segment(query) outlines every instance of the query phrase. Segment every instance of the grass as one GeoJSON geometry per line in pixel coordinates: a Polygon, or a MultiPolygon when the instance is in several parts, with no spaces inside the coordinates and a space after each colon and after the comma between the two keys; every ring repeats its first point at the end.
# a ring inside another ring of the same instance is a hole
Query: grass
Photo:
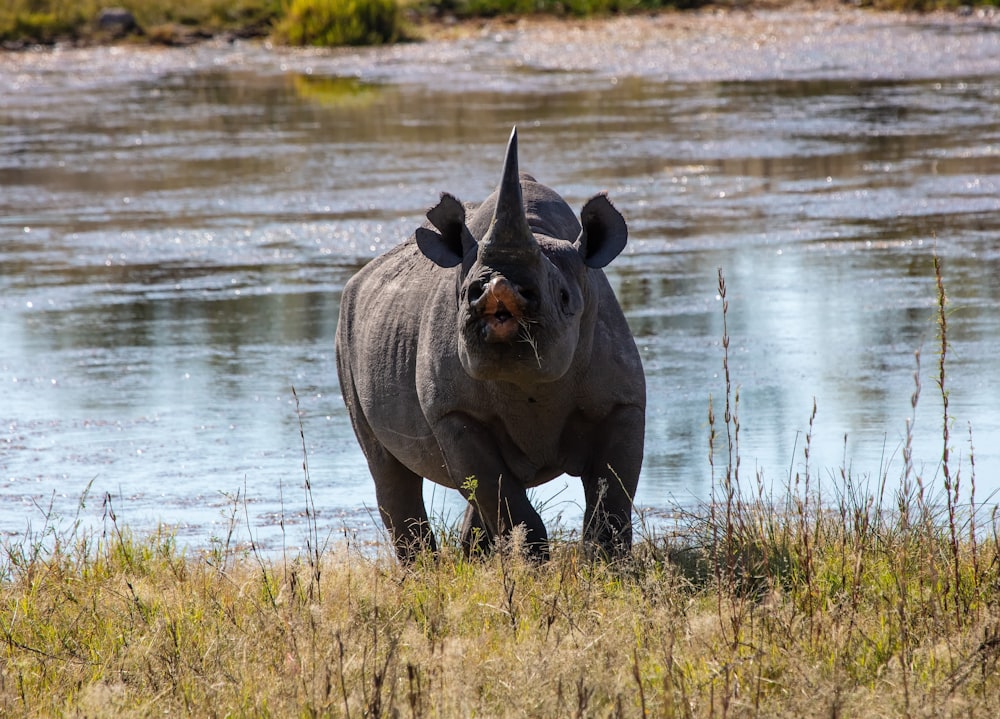
{"type": "Polygon", "coordinates": [[[376,45],[394,42],[402,37],[403,29],[401,8],[397,0],[290,0],[286,11],[275,27],[274,35],[288,44],[295,45],[333,46],[354,45],[376,45]]]}
{"type": "MultiPolygon", "coordinates": [[[[349,45],[389,43],[410,38],[402,18],[480,18],[504,15],[544,15],[586,17],[670,9],[681,10],[710,6],[742,8],[754,5],[740,0],[534,0],[120,0],[6,0],[0,7],[0,44],[11,49],[58,42],[95,43],[122,40],[98,27],[97,19],[102,8],[121,5],[133,13],[141,32],[129,35],[128,40],[177,45],[216,36],[265,37],[292,45],[349,45]]],[[[957,9],[967,5],[997,6],[1000,0],[862,0],[861,5],[878,9],[927,11],[938,9],[957,9]]]]}
{"type": "MultiPolygon", "coordinates": [[[[813,422],[803,442],[804,470],[788,478],[782,497],[767,496],[763,477],[740,477],[739,396],[729,372],[728,331],[724,328],[721,416],[710,408],[708,440],[713,496],[703,508],[678,511],[671,525],[639,520],[641,538],[629,559],[611,564],[592,561],[569,539],[554,541],[551,561],[539,566],[508,550],[472,562],[463,556],[453,529],[442,529],[440,554],[403,569],[385,545],[374,551],[349,542],[330,548],[320,538],[303,443],[308,535],[306,551],[294,558],[268,558],[255,548],[232,543],[241,503],[235,497],[229,534],[201,553],[183,550],[166,528],[141,537],[118,525],[110,497],[104,497],[104,531],[84,533],[76,522],[2,544],[0,568],[0,715],[114,717],[178,713],[197,716],[487,717],[1000,717],[1000,517],[996,506],[976,502],[970,429],[968,478],[952,465],[953,420],[943,402],[941,488],[917,472],[908,438],[896,490],[888,476],[857,477],[844,467],[821,482],[808,467],[813,422]]],[[[947,298],[938,261],[938,395],[947,400],[947,298]]],[[[914,411],[921,400],[919,365],[912,400],[914,411]]],[[[725,280],[719,273],[724,321],[728,310],[725,280]]]]}
{"type": "Polygon", "coordinates": [[[131,11],[143,33],[141,37],[153,42],[177,42],[227,33],[249,36],[267,34],[273,21],[281,11],[283,0],[125,0],[121,2],[105,0],[5,0],[0,9],[0,40],[13,45],[34,43],[49,44],[58,41],[85,42],[100,42],[113,39],[98,28],[97,19],[102,9],[115,6],[124,7],[131,11]]]}

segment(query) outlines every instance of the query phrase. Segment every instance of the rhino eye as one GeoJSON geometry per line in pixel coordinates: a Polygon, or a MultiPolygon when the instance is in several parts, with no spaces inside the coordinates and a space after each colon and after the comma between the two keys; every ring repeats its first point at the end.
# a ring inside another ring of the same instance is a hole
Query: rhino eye
{"type": "Polygon", "coordinates": [[[570,292],[565,288],[561,288],[559,292],[560,308],[563,314],[567,316],[572,316],[573,314],[572,301],[570,292]]]}

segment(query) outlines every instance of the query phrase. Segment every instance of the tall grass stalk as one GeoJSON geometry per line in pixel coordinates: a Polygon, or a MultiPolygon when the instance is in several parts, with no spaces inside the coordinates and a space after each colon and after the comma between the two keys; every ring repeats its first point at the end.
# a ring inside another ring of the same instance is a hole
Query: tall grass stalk
{"type": "Polygon", "coordinates": [[[951,452],[951,429],[952,419],[949,413],[949,392],[946,385],[946,361],[948,349],[947,316],[947,298],[943,277],[942,262],[940,256],[934,253],[934,269],[937,292],[937,321],[940,351],[939,353],[937,382],[942,401],[942,468],[952,555],[952,580],[957,592],[953,610],[958,614],[969,608],[962,606],[961,579],[959,565],[959,555],[960,551],[956,518],[957,507],[960,499],[960,474],[957,470],[953,476],[950,464],[951,452]]]}
{"type": "Polygon", "coordinates": [[[302,413],[297,393],[293,385],[291,389],[294,401],[302,452],[302,467],[304,479],[304,496],[307,525],[306,544],[306,559],[310,572],[309,588],[310,598],[321,602],[321,575],[322,557],[325,551],[325,543],[321,547],[318,516],[312,491],[312,486],[302,413]]]}

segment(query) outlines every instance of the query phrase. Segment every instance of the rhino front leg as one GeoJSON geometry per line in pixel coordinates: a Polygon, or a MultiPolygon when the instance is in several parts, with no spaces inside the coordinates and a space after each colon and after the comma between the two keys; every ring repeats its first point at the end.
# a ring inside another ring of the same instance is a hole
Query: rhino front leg
{"type": "Polygon", "coordinates": [[[470,502],[466,508],[461,529],[460,540],[466,556],[478,556],[485,555],[491,552],[493,547],[495,536],[486,525],[480,516],[475,502],[470,502]]]}
{"type": "Polygon", "coordinates": [[[632,544],[632,508],[643,456],[644,414],[642,409],[630,406],[617,408],[605,421],[597,435],[599,439],[587,469],[582,478],[586,504],[584,520],[584,541],[595,545],[611,559],[628,554],[632,544]]]}
{"type": "Polygon", "coordinates": [[[523,486],[514,479],[507,479],[502,472],[494,474],[495,470],[488,470],[480,476],[476,476],[473,490],[465,493],[470,504],[463,522],[461,541],[467,553],[488,552],[492,549],[496,536],[509,537],[515,527],[524,527],[524,550],[530,558],[546,562],[549,557],[547,532],[539,515],[532,505],[523,486]]]}
{"type": "Polygon", "coordinates": [[[452,414],[438,422],[435,432],[444,451],[449,474],[453,482],[460,488],[470,504],[463,521],[462,543],[467,552],[491,549],[495,536],[508,537],[513,528],[523,525],[525,550],[530,557],[545,561],[549,555],[547,533],[542,520],[529,501],[525,488],[503,460],[492,432],[466,414],[452,414]]]}

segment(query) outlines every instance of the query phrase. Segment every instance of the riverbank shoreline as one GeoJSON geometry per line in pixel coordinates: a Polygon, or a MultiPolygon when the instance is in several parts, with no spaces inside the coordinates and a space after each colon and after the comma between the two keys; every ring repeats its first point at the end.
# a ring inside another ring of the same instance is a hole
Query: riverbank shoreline
{"type": "MultiPolygon", "coordinates": [[[[943,24],[1000,28],[1000,7],[985,5],[964,5],[957,8],[926,11],[874,8],[837,0],[762,0],[734,6],[719,4],[689,9],[674,8],[585,17],[539,13],[525,15],[509,14],[490,17],[461,17],[451,14],[431,16],[413,11],[407,12],[405,39],[393,44],[403,44],[463,40],[481,35],[512,30],[537,36],[539,42],[558,42],[566,31],[592,38],[596,42],[613,42],[623,39],[640,43],[653,34],[722,33],[728,35],[745,35],[758,31],[760,22],[780,18],[788,35],[806,30],[817,21],[835,19],[838,23],[861,24],[890,22],[943,24]]],[[[147,32],[131,33],[97,32],[81,38],[57,40],[53,42],[7,41],[0,43],[0,53],[55,50],[96,47],[181,47],[207,43],[232,43],[244,41],[273,43],[268,26],[259,24],[225,29],[173,23],[147,32]]]]}
{"type": "Polygon", "coordinates": [[[939,11],[931,13],[872,11],[825,0],[814,4],[797,1],[749,8],[665,12],[580,19],[533,16],[429,22],[415,28],[421,40],[371,47],[291,47],[263,38],[211,37],[184,47],[126,41],[99,45],[55,44],[21,52],[0,52],[0,92],[7,85],[12,92],[37,75],[69,64],[84,81],[99,84],[186,68],[204,61],[216,66],[255,67],[260,70],[350,77],[362,82],[386,83],[413,82],[434,85],[445,72],[453,89],[480,87],[504,67],[515,67],[554,78],[584,75],[593,78],[643,77],[676,82],[730,81],[820,77],[845,79],[974,77],[993,73],[1000,55],[1000,10],[978,9],[965,13],[939,11]]]}
{"type": "Polygon", "coordinates": [[[609,15],[582,18],[545,15],[507,15],[488,18],[463,18],[447,17],[421,20],[414,25],[419,41],[462,39],[479,35],[495,30],[512,29],[539,35],[540,39],[556,41],[559,34],[568,30],[613,40],[624,33],[632,35],[632,40],[641,41],[649,34],[668,32],[692,33],[719,29],[732,34],[749,34],[762,19],[767,21],[779,18],[796,28],[813,24],[816,19],[833,18],[842,23],[861,24],[892,22],[909,23],[943,23],[1000,27],[1000,7],[964,6],[958,9],[928,11],[878,9],[834,0],[791,0],[787,2],[753,2],[738,7],[715,5],[686,10],[666,9],[660,11],[609,15]]]}
{"type": "MultiPolygon", "coordinates": [[[[789,2],[761,2],[739,7],[718,6],[682,11],[675,10],[585,18],[572,18],[537,15],[457,20],[438,20],[418,26],[421,40],[428,42],[463,41],[485,37],[501,42],[516,38],[525,47],[536,46],[538,55],[555,55],[551,48],[566,48],[572,56],[580,49],[591,48],[593,56],[601,56],[609,47],[618,48],[618,54],[651,52],[675,42],[690,46],[719,43],[722,49],[737,47],[761,50],[769,46],[797,48],[811,44],[830,42],[823,37],[827,32],[851,30],[866,34],[890,27],[939,27],[968,33],[1000,31],[1000,8],[966,7],[961,10],[938,10],[930,12],[877,10],[831,0],[804,1],[793,0],[789,2]]],[[[876,55],[879,48],[868,48],[876,55]]]]}

